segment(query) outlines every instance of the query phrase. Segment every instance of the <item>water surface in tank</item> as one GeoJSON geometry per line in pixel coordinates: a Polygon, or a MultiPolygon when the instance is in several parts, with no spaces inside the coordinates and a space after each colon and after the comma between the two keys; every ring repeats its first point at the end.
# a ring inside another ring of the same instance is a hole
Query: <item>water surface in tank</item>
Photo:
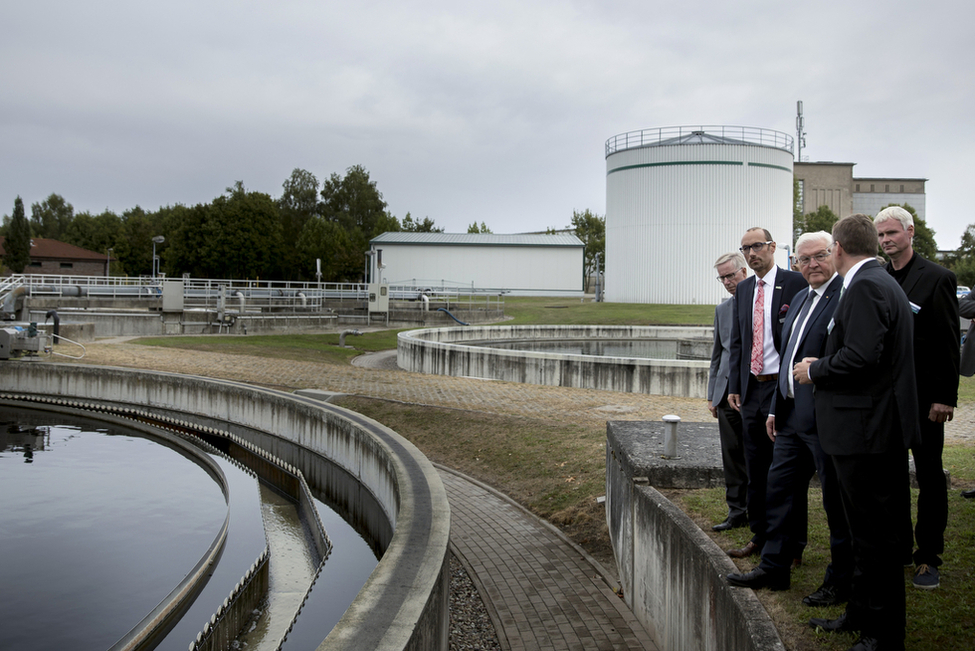
{"type": "MultiPolygon", "coordinates": [[[[165,597],[207,551],[230,509],[230,528],[222,557],[203,591],[158,649],[184,649],[266,546],[258,480],[220,456],[213,456],[227,477],[231,497],[229,507],[218,484],[201,467],[170,446],[103,422],[27,410],[5,409],[0,414],[0,587],[0,649],[34,650],[59,648],[103,650],[111,646],[165,597]]],[[[377,562],[367,542],[324,504],[315,503],[335,548],[314,591],[313,613],[288,642],[317,646],[355,597],[377,562]]]]}
{"type": "Polygon", "coordinates": [[[682,346],[680,340],[648,339],[516,339],[514,340],[474,342],[462,342],[466,345],[474,345],[500,349],[547,353],[646,359],[708,359],[708,355],[691,352],[686,345],[682,346]]]}

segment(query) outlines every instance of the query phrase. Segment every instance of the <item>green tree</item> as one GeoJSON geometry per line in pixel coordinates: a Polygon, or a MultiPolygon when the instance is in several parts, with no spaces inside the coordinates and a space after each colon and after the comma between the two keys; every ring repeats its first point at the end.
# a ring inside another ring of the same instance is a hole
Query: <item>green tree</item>
{"type": "Polygon", "coordinates": [[[297,249],[302,266],[315,274],[316,260],[321,260],[322,281],[329,282],[355,281],[361,275],[362,253],[354,248],[348,233],[337,224],[315,216],[305,224],[297,243],[297,249]]]}
{"type": "Polygon", "coordinates": [[[382,218],[378,220],[373,233],[373,237],[377,236],[383,233],[390,232],[399,232],[403,230],[399,219],[387,211],[382,218]]]}
{"type": "Polygon", "coordinates": [[[962,236],[958,250],[945,260],[946,265],[956,274],[959,284],[971,287],[975,286],[975,224],[969,224],[962,236]]]}
{"type": "Polygon", "coordinates": [[[30,262],[31,234],[31,226],[25,215],[22,198],[18,195],[15,200],[13,213],[9,223],[4,244],[5,253],[4,258],[4,264],[14,273],[21,274],[30,262]]]}
{"type": "Polygon", "coordinates": [[[36,237],[47,238],[61,240],[73,219],[73,206],[65,201],[60,195],[52,194],[41,203],[32,204],[31,210],[32,214],[31,219],[32,229],[36,237]]]}
{"type": "Polygon", "coordinates": [[[494,232],[487,227],[483,220],[479,226],[476,221],[469,226],[467,232],[470,234],[489,234],[494,232]]]}
{"type": "Polygon", "coordinates": [[[832,232],[833,225],[840,219],[827,205],[822,205],[814,212],[801,216],[798,222],[794,221],[796,228],[794,235],[793,242],[803,233],[811,232],[824,231],[828,233],[832,232]]]}
{"type": "Polygon", "coordinates": [[[209,267],[205,260],[205,253],[207,236],[206,231],[210,208],[210,204],[198,204],[192,208],[179,204],[158,209],[154,222],[159,225],[159,234],[165,233],[166,241],[164,245],[163,268],[168,276],[177,277],[184,273],[200,278],[207,277],[209,267]]]}
{"type": "Polygon", "coordinates": [[[370,180],[369,174],[363,167],[356,165],[348,169],[344,178],[334,173],[324,182],[321,192],[322,199],[321,214],[330,221],[337,222],[350,234],[357,230],[365,237],[371,237],[377,224],[385,215],[386,204],[374,181],[370,180]]]}
{"type": "MultiPolygon", "coordinates": [[[[88,211],[76,214],[62,235],[62,241],[93,251],[107,254],[109,248],[113,249],[112,257],[116,258],[115,249],[122,225],[122,221],[119,215],[107,209],[98,215],[91,215],[88,211]]],[[[114,275],[124,275],[121,265],[113,262],[112,269],[114,275]]]]}
{"type": "MultiPolygon", "coordinates": [[[[116,239],[113,255],[120,263],[120,269],[125,269],[127,273],[134,275],[150,275],[152,272],[153,236],[165,235],[158,213],[146,213],[141,207],[137,206],[124,212],[121,216],[121,226],[116,239]]],[[[156,254],[161,256],[165,250],[167,243],[156,246],[156,254]]]]}
{"type": "Polygon", "coordinates": [[[440,233],[444,232],[444,228],[439,228],[435,226],[435,222],[426,216],[422,221],[413,219],[409,211],[402,221],[402,230],[406,232],[440,233]]]}
{"type": "Polygon", "coordinates": [[[282,243],[281,224],[276,203],[267,194],[247,191],[241,181],[237,181],[233,187],[227,188],[227,195],[216,198],[210,206],[204,227],[205,239],[203,254],[203,262],[207,277],[236,279],[247,278],[269,278],[280,274],[280,255],[282,243]]]}
{"type": "Polygon", "coordinates": [[[582,212],[574,211],[571,223],[575,234],[584,243],[584,290],[588,292],[591,276],[595,270],[597,255],[603,258],[602,267],[605,268],[605,218],[593,213],[588,209],[582,212]]]}
{"type": "Polygon", "coordinates": [[[306,270],[301,262],[297,247],[298,239],[307,222],[319,214],[319,181],[312,173],[295,167],[290,177],[283,184],[283,192],[277,203],[282,226],[282,269],[284,278],[290,280],[313,277],[314,270],[306,270]]]}

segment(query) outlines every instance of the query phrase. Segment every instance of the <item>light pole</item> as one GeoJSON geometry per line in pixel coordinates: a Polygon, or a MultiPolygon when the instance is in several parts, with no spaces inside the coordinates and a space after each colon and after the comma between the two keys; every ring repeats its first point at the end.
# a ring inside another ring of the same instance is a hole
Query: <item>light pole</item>
{"type": "Polygon", "coordinates": [[[110,277],[110,265],[113,248],[109,247],[107,250],[106,273],[106,278],[110,277]]]}
{"type": "Polygon", "coordinates": [[[152,238],[153,247],[152,258],[152,278],[155,279],[157,275],[158,269],[158,259],[156,253],[156,244],[162,244],[165,240],[164,236],[159,235],[152,238]]]}

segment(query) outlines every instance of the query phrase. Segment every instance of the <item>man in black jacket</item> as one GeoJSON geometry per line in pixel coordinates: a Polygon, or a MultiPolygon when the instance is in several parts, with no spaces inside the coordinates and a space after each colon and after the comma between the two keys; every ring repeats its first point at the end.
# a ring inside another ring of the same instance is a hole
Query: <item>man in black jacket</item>
{"type": "Polygon", "coordinates": [[[914,586],[926,590],[938,588],[940,581],[939,568],[944,547],[944,533],[947,522],[947,490],[942,460],[944,440],[944,423],[952,419],[957,400],[960,336],[956,278],[953,272],[916,254],[912,246],[914,227],[912,215],[902,207],[892,206],[881,211],[874,219],[881,248],[891,261],[885,267],[907,294],[914,316],[914,355],[918,394],[918,411],[921,439],[912,449],[918,486],[917,522],[914,534],[917,550],[911,544],[911,522],[909,509],[905,516],[904,561],[912,551],[915,567],[914,586]]]}
{"type": "Polygon", "coordinates": [[[815,385],[815,411],[820,443],[834,464],[852,542],[855,566],[851,595],[845,613],[835,620],[810,619],[810,625],[829,631],[861,631],[862,637],[850,651],[903,651],[907,616],[902,561],[899,557],[904,509],[909,508],[908,447],[917,441],[918,428],[911,307],[902,289],[876,261],[876,232],[873,222],[866,215],[851,215],[834,225],[832,254],[836,269],[844,278],[844,284],[830,324],[823,358],[806,357],[794,366],[794,382],[815,385]]]}

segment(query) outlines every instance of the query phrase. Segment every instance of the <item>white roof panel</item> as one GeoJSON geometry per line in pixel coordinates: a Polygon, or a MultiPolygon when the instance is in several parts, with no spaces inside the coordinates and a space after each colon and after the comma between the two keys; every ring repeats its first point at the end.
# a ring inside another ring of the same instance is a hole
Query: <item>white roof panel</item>
{"type": "Polygon", "coordinates": [[[430,233],[406,232],[386,232],[372,239],[369,244],[397,244],[467,246],[523,246],[546,247],[580,247],[584,246],[581,240],[573,234],[568,233],[550,234],[507,234],[430,233]]]}

